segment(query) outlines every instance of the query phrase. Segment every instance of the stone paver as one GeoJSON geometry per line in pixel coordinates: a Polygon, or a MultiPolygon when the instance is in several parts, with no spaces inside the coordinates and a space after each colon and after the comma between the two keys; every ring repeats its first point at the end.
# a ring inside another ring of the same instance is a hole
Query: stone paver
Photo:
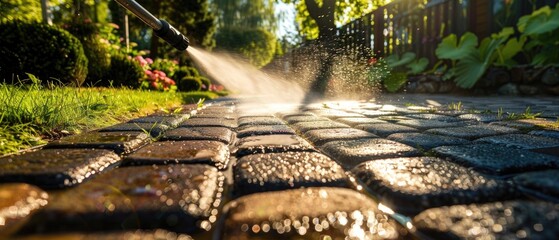
{"type": "Polygon", "coordinates": [[[382,137],[386,137],[392,134],[396,133],[417,132],[418,130],[414,128],[396,124],[389,123],[385,123],[383,124],[363,124],[355,126],[355,128],[356,128],[367,131],[382,137]]]}
{"type": "Polygon", "coordinates": [[[150,144],[127,156],[123,161],[123,165],[149,165],[158,164],[158,165],[174,163],[201,163],[214,165],[220,169],[226,168],[229,158],[229,150],[224,143],[215,141],[164,141],[150,144]]]}
{"type": "Polygon", "coordinates": [[[158,123],[172,127],[176,127],[177,126],[181,123],[189,118],[191,116],[188,114],[176,114],[172,115],[164,115],[148,116],[135,119],[129,121],[129,123],[147,123],[156,124],[158,123]]]}
{"type": "Polygon", "coordinates": [[[223,175],[213,167],[201,165],[172,165],[168,166],[145,166],[120,168],[109,172],[75,188],[54,197],[46,207],[38,214],[41,221],[30,226],[40,231],[80,230],[89,231],[132,229],[142,228],[147,229],[162,228],[178,232],[191,233],[199,231],[209,231],[216,220],[217,208],[220,204],[223,187],[223,175]]]}
{"type": "Polygon", "coordinates": [[[503,134],[510,134],[520,132],[517,129],[500,126],[494,125],[471,125],[473,126],[457,127],[447,128],[433,129],[427,130],[426,133],[436,134],[468,139],[471,140],[479,138],[484,137],[503,134]]]}
{"type": "Polygon", "coordinates": [[[333,119],[341,118],[356,117],[364,117],[364,115],[356,113],[352,113],[344,111],[332,109],[323,109],[319,110],[312,110],[311,112],[315,113],[316,115],[333,119]]]}
{"type": "Polygon", "coordinates": [[[307,188],[301,189],[253,194],[239,198],[229,203],[226,207],[227,211],[223,235],[223,239],[323,239],[325,235],[332,239],[342,239],[347,237],[354,239],[396,239],[401,238],[397,224],[385,214],[377,209],[377,203],[364,195],[348,189],[336,188],[307,188]]]}
{"type": "Polygon", "coordinates": [[[559,185],[557,184],[559,181],[559,170],[548,170],[544,171],[530,172],[521,174],[513,178],[513,181],[517,184],[519,189],[531,196],[539,197],[540,198],[553,201],[559,204],[559,185]]]}
{"type": "Polygon", "coordinates": [[[45,148],[88,148],[107,149],[112,150],[118,154],[127,154],[149,143],[151,138],[147,134],[138,132],[90,132],[88,133],[65,137],[59,140],[54,141],[46,145],[45,148]]]}
{"type": "Polygon", "coordinates": [[[559,205],[549,203],[513,201],[514,202],[502,202],[482,204],[460,205],[430,209],[425,211],[417,216],[413,218],[414,225],[418,230],[431,237],[437,239],[547,239],[555,239],[559,234],[559,229],[556,224],[559,220],[559,205]]]}
{"type": "Polygon", "coordinates": [[[528,134],[530,134],[538,136],[542,136],[552,138],[559,139],[559,131],[540,130],[539,130],[534,130],[536,131],[532,131],[528,134]]]}
{"type": "Polygon", "coordinates": [[[309,116],[291,116],[285,117],[285,121],[286,120],[288,124],[293,124],[301,122],[309,122],[326,121],[330,121],[330,119],[325,117],[321,117],[313,115],[309,116]]]}
{"type": "Polygon", "coordinates": [[[482,138],[475,141],[478,142],[484,142],[488,143],[501,144],[505,145],[509,147],[515,147],[525,149],[533,149],[544,148],[559,147],[559,139],[554,139],[550,138],[531,135],[521,134],[512,134],[508,135],[502,135],[482,138]]]}
{"type": "Polygon", "coordinates": [[[15,184],[0,184],[0,238],[5,238],[19,229],[29,218],[32,215],[38,210],[44,207],[48,202],[48,194],[39,188],[26,184],[17,183],[15,184]]]}
{"type": "Polygon", "coordinates": [[[246,126],[265,125],[281,125],[285,124],[281,119],[274,117],[243,117],[238,119],[239,128],[240,127],[246,126]]]}
{"type": "Polygon", "coordinates": [[[498,121],[503,120],[503,119],[502,115],[500,118],[497,114],[465,114],[463,115],[459,115],[458,118],[465,120],[474,120],[480,122],[488,123],[498,121]]]}
{"type": "Polygon", "coordinates": [[[290,134],[294,135],[295,131],[289,127],[285,125],[264,125],[262,126],[248,126],[242,129],[237,131],[237,136],[238,138],[242,138],[250,136],[272,135],[281,135],[290,134]]]}
{"type": "Polygon", "coordinates": [[[506,147],[501,145],[485,144],[474,144],[472,145],[448,146],[437,147],[433,149],[436,153],[449,158],[452,161],[485,173],[501,175],[536,170],[552,168],[559,168],[559,158],[548,155],[530,152],[520,149],[506,147]]]}
{"type": "Polygon", "coordinates": [[[98,173],[105,170],[120,161],[120,157],[113,152],[108,150],[98,149],[46,149],[19,155],[14,155],[0,158],[0,182],[23,182],[36,185],[45,188],[60,188],[72,186],[80,183],[98,173]]]}
{"type": "Polygon", "coordinates": [[[237,157],[241,157],[252,154],[267,153],[287,152],[310,151],[316,151],[307,141],[295,135],[264,135],[262,136],[251,136],[239,139],[237,143],[237,148],[235,154],[237,157]]]}
{"type": "Polygon", "coordinates": [[[432,157],[424,157],[420,158],[401,158],[382,160],[375,160],[363,163],[351,170],[370,190],[371,194],[378,196],[380,202],[398,212],[414,214],[426,209],[439,206],[486,202],[510,199],[516,197],[514,190],[510,185],[503,181],[491,179],[483,176],[476,172],[456,164],[432,157]]]}
{"type": "Polygon", "coordinates": [[[319,121],[315,122],[301,122],[293,124],[290,126],[292,127],[299,132],[304,133],[311,130],[323,129],[344,128],[349,128],[349,126],[348,125],[332,121],[319,121]]]}
{"type": "Polygon", "coordinates": [[[414,156],[419,154],[417,150],[409,146],[392,141],[383,139],[361,139],[359,140],[337,141],[327,143],[321,147],[321,150],[341,164],[344,168],[349,169],[365,161],[369,160],[396,157],[414,156]]]}
{"type": "Polygon", "coordinates": [[[333,129],[324,129],[310,130],[303,135],[311,142],[315,145],[320,146],[328,142],[334,141],[347,140],[354,140],[372,138],[377,138],[377,136],[368,132],[356,129],[348,128],[337,128],[333,129]]]}
{"type": "Polygon", "coordinates": [[[182,127],[217,127],[236,128],[237,126],[237,122],[238,121],[225,118],[209,118],[202,117],[198,118],[192,118],[187,120],[178,127],[182,127]]]}
{"type": "Polygon", "coordinates": [[[429,120],[434,120],[446,122],[452,122],[463,121],[463,119],[460,119],[456,117],[446,115],[438,114],[429,114],[426,113],[422,114],[417,114],[407,115],[407,117],[414,118],[429,120]]]}
{"type": "Polygon", "coordinates": [[[277,153],[249,155],[239,159],[235,165],[233,170],[234,174],[234,194],[238,196],[267,191],[274,191],[304,187],[316,187],[320,186],[341,187],[349,187],[350,182],[343,169],[334,161],[324,155],[319,153],[299,152],[292,152],[288,153],[277,153]]]}
{"type": "Polygon", "coordinates": [[[386,121],[370,118],[340,118],[336,119],[336,121],[341,123],[349,125],[353,127],[353,126],[363,124],[369,124],[386,123],[386,121]]]}
{"type": "Polygon", "coordinates": [[[219,141],[228,144],[232,141],[233,137],[233,133],[230,129],[223,127],[179,127],[179,128],[169,131],[162,137],[162,140],[174,140],[178,141],[185,140],[202,140],[219,141]]]}
{"type": "Polygon", "coordinates": [[[402,143],[419,149],[425,150],[429,150],[433,148],[441,146],[458,145],[468,144],[472,142],[464,139],[458,138],[439,135],[419,133],[397,133],[388,136],[387,139],[402,143]]]}
{"type": "Polygon", "coordinates": [[[413,120],[408,120],[398,121],[397,124],[406,126],[421,130],[426,130],[434,128],[438,128],[457,127],[464,126],[467,124],[463,122],[445,122],[443,121],[431,120],[415,119],[413,120]]]}
{"type": "Polygon", "coordinates": [[[95,233],[67,233],[51,234],[35,235],[20,237],[17,238],[20,240],[61,240],[59,239],[68,240],[194,240],[191,236],[184,234],[179,234],[172,232],[164,230],[159,229],[154,231],[146,230],[140,230],[125,232],[95,233]]]}
{"type": "Polygon", "coordinates": [[[100,129],[99,132],[126,132],[128,131],[149,133],[152,137],[157,138],[161,136],[167,130],[171,128],[166,125],[158,123],[123,123],[100,129]]]}

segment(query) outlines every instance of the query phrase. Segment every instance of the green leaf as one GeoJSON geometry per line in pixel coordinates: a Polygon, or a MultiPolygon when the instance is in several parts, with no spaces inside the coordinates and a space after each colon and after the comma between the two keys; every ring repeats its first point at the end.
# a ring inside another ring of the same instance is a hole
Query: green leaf
{"type": "Polygon", "coordinates": [[[407,81],[407,73],[401,72],[393,72],[385,79],[384,84],[385,88],[390,92],[395,92],[399,90],[407,81]]]}
{"type": "Polygon", "coordinates": [[[497,59],[497,64],[500,65],[507,66],[507,63],[513,64],[515,62],[513,61],[509,61],[519,53],[521,52],[525,43],[527,39],[526,37],[522,37],[520,39],[516,38],[513,38],[509,39],[505,45],[499,47],[498,52],[499,55],[497,59]]]}
{"type": "Polygon", "coordinates": [[[416,54],[411,52],[407,52],[403,54],[401,58],[400,57],[398,54],[393,54],[385,58],[385,59],[387,63],[390,68],[395,68],[406,65],[413,61],[416,57],[416,54]]]}
{"type": "Polygon", "coordinates": [[[479,54],[480,53],[476,53],[466,57],[457,63],[456,68],[456,74],[457,76],[455,80],[456,83],[459,87],[468,89],[473,87],[477,81],[481,78],[487,69],[488,66],[484,63],[479,54]]]}
{"type": "Polygon", "coordinates": [[[457,37],[455,34],[451,34],[443,39],[441,43],[438,46],[435,53],[439,59],[443,59],[458,60],[464,57],[470,53],[468,52],[474,51],[476,46],[478,43],[478,39],[476,35],[470,32],[467,32],[461,37],[459,42],[457,42],[457,37]]]}
{"type": "Polygon", "coordinates": [[[408,74],[418,74],[422,72],[426,69],[429,64],[429,60],[426,58],[422,58],[415,60],[405,66],[408,68],[409,68],[408,74]]]}
{"type": "Polygon", "coordinates": [[[551,13],[551,9],[549,6],[546,6],[534,11],[532,14],[521,17],[518,21],[517,26],[520,32],[522,33],[525,31],[526,25],[531,19],[538,16],[542,14],[545,15],[550,15],[551,13]]]}
{"type": "Polygon", "coordinates": [[[529,19],[523,27],[523,33],[527,35],[537,35],[547,33],[555,30],[559,28],[559,8],[556,8],[548,14],[539,14],[529,19]]]}

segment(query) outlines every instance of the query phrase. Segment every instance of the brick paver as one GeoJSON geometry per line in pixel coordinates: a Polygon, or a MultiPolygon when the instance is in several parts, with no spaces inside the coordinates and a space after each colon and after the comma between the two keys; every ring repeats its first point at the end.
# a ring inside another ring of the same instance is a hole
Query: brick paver
{"type": "Polygon", "coordinates": [[[33,239],[442,239],[509,239],[513,238],[554,239],[559,233],[559,121],[559,100],[545,97],[533,98],[469,97],[427,95],[386,95],[367,101],[266,105],[262,99],[253,102],[240,98],[221,98],[201,106],[189,105],[171,113],[158,113],[106,128],[53,141],[42,148],[0,158],[0,238],[33,239]],[[534,119],[520,119],[528,106],[532,112],[545,112],[534,119]]]}

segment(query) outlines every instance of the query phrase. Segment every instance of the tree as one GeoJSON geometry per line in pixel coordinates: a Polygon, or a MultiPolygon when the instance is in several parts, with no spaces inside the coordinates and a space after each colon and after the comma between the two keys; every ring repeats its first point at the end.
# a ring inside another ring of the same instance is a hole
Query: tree
{"type": "Polygon", "coordinates": [[[30,21],[38,22],[42,20],[41,6],[41,2],[36,0],[0,0],[0,22],[11,21],[13,20],[30,21]]]}

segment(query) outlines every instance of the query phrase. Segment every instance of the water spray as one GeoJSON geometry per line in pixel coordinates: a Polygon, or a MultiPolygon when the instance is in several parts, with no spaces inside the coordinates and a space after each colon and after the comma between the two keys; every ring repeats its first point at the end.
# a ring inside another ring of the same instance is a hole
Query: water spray
{"type": "Polygon", "coordinates": [[[175,28],[166,21],[156,17],[134,0],[114,0],[122,6],[127,9],[151,28],[153,29],[155,35],[159,37],[177,49],[181,51],[185,51],[189,46],[189,42],[188,38],[181,33],[175,28]]]}

